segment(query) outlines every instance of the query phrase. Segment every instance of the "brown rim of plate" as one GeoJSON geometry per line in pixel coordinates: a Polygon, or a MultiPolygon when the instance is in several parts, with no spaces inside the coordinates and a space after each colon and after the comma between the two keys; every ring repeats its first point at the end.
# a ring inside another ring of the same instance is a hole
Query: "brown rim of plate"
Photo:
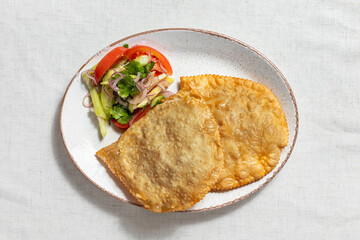
{"type": "Polygon", "coordinates": [[[195,212],[199,212],[206,211],[219,208],[230,205],[234,203],[244,199],[252,195],[256,192],[263,188],[270,180],[272,180],[283,167],[288,160],[292,152],[297,139],[299,123],[298,112],[296,101],[292,90],[288,82],[285,77],[277,67],[277,66],[265,56],[256,49],[241,41],[229,36],[211,31],[199,29],[187,28],[164,28],[162,29],[156,29],[143,32],[132,35],[119,40],[109,45],[101,50],[95,54],[84,64],[81,67],[73,77],[70,82],[64,94],[61,105],[60,114],[60,127],[62,139],[67,152],[75,165],[82,174],[91,182],[100,189],[111,196],[115,198],[124,202],[132,204],[136,206],[141,206],[140,204],[132,202],[128,200],[122,199],[101,187],[85,174],[82,170],[78,165],[69,151],[64,139],[62,127],[62,111],[65,98],[68,91],[75,78],[79,75],[84,66],[88,64],[92,59],[113,46],[125,41],[131,38],[156,32],[171,31],[187,31],[198,32],[223,38],[231,41],[241,45],[249,49],[257,54],[261,57],[273,67],[280,76],[286,85],[290,93],[292,100],[294,104],[296,116],[296,122],[294,139],[289,151],[285,159],[276,171],[273,172],[273,176],[265,181],[265,182],[255,189],[246,195],[220,205],[210,207],[201,209],[194,210],[188,209],[190,210],[179,211],[175,213],[195,212]]]}

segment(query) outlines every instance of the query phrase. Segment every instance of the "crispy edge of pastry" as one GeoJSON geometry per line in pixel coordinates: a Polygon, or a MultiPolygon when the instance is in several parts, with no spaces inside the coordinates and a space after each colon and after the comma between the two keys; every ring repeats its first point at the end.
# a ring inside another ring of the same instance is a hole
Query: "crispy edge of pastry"
{"type": "MultiPolygon", "coordinates": [[[[264,168],[265,173],[260,177],[256,178],[251,175],[243,179],[239,179],[238,177],[234,176],[225,177],[225,178],[213,186],[212,190],[219,191],[223,191],[232,189],[243,186],[248,184],[259,180],[265,176],[273,170],[277,165],[280,159],[281,155],[281,150],[288,145],[289,134],[287,122],[285,114],[279,101],[276,97],[268,87],[264,85],[247,79],[234,77],[211,74],[204,74],[206,75],[186,76],[181,76],[181,90],[190,91],[195,89],[199,91],[205,99],[211,95],[206,91],[210,91],[209,90],[225,84],[229,81],[235,82],[237,84],[241,84],[247,88],[258,90],[263,88],[271,98],[281,110],[281,118],[280,116],[281,125],[285,126],[286,132],[285,136],[286,140],[283,147],[279,147],[280,153],[275,165],[269,170],[264,168]],[[196,84],[195,81],[199,81],[196,84]]],[[[224,172],[226,170],[226,158],[225,160],[224,172]]]]}

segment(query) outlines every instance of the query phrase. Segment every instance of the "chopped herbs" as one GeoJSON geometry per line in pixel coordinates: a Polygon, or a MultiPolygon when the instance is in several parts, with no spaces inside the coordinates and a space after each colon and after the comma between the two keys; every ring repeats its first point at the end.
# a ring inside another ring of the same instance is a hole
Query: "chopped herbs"
{"type": "Polygon", "coordinates": [[[118,82],[117,87],[119,88],[118,93],[120,97],[124,99],[130,96],[132,97],[141,92],[137,89],[136,84],[131,76],[127,75],[126,75],[118,82]]]}
{"type": "Polygon", "coordinates": [[[118,104],[114,105],[113,106],[110,110],[110,115],[115,119],[121,124],[125,124],[131,120],[132,114],[122,106],[118,104]]]}
{"type": "MultiPolygon", "coordinates": [[[[120,97],[124,99],[130,96],[131,97],[135,96],[136,94],[140,93],[139,89],[137,89],[136,84],[134,81],[132,76],[136,76],[139,72],[141,73],[140,77],[143,78],[147,77],[150,72],[156,63],[152,62],[151,62],[143,66],[137,61],[129,61],[129,62],[125,67],[124,65],[125,70],[121,72],[125,76],[118,82],[117,87],[119,88],[118,93],[120,97]]],[[[118,75],[113,76],[117,78],[118,75]]]]}
{"type": "Polygon", "coordinates": [[[155,64],[153,61],[143,66],[137,61],[129,61],[129,65],[128,63],[125,67],[126,70],[122,72],[123,74],[128,75],[137,75],[139,71],[141,74],[141,78],[145,78],[150,72],[154,66],[155,64]]]}
{"type": "Polygon", "coordinates": [[[155,64],[155,62],[151,61],[151,62],[145,65],[144,67],[147,73],[151,73],[150,72],[153,68],[155,64]]]}

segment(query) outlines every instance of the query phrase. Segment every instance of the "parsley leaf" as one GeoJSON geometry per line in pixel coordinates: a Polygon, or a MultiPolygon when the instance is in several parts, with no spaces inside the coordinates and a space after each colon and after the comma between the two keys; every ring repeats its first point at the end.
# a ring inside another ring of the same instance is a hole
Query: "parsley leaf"
{"type": "Polygon", "coordinates": [[[154,66],[156,64],[152,61],[144,66],[141,66],[140,62],[136,61],[129,61],[129,64],[125,66],[125,68],[126,70],[122,72],[123,74],[128,75],[137,75],[139,71],[141,74],[141,78],[145,78],[150,72],[154,66]]]}
{"type": "Polygon", "coordinates": [[[123,47],[128,48],[129,48],[129,45],[127,44],[123,44],[123,47]]]}
{"type": "Polygon", "coordinates": [[[129,61],[129,63],[125,66],[125,70],[121,72],[121,73],[125,75],[118,83],[117,85],[119,89],[118,93],[121,98],[126,98],[130,96],[132,97],[139,93],[141,92],[137,89],[136,84],[131,76],[131,75],[136,76],[140,71],[140,77],[142,78],[146,78],[152,69],[154,67],[155,63],[151,61],[151,62],[143,66],[137,61],[129,61]]]}
{"type": "Polygon", "coordinates": [[[146,72],[149,73],[151,71],[155,64],[155,62],[151,61],[151,62],[145,65],[144,67],[146,72]]]}
{"type": "Polygon", "coordinates": [[[110,109],[110,115],[115,119],[121,124],[125,124],[131,120],[132,114],[123,107],[121,105],[117,104],[116,105],[112,105],[114,106],[110,109]]]}
{"type": "Polygon", "coordinates": [[[139,93],[141,92],[137,89],[136,84],[132,78],[131,76],[125,75],[118,83],[117,85],[119,89],[118,92],[119,96],[124,99],[130,96],[134,96],[139,93]]]}

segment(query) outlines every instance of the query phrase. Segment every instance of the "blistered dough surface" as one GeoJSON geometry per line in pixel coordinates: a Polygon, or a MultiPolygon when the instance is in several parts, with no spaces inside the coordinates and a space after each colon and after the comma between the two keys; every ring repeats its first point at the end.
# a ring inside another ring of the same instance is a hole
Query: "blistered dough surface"
{"type": "Polygon", "coordinates": [[[195,91],[189,92],[179,91],[178,93],[170,97],[163,103],[157,106],[144,117],[123,133],[117,142],[97,152],[97,156],[104,161],[115,175],[119,177],[129,190],[145,208],[154,212],[164,212],[184,210],[201,200],[217,181],[223,168],[224,156],[217,124],[206,103],[195,91]]]}
{"type": "Polygon", "coordinates": [[[231,77],[214,75],[200,75],[202,76],[181,77],[181,89],[187,91],[197,89],[201,94],[210,108],[219,126],[219,129],[224,149],[225,159],[224,170],[218,182],[212,189],[219,190],[230,189],[244,185],[260,179],[272,170],[277,164],[280,158],[281,149],[287,145],[288,141],[288,130],[285,115],[278,100],[268,88],[261,84],[253,82],[249,80],[231,77]]]}

